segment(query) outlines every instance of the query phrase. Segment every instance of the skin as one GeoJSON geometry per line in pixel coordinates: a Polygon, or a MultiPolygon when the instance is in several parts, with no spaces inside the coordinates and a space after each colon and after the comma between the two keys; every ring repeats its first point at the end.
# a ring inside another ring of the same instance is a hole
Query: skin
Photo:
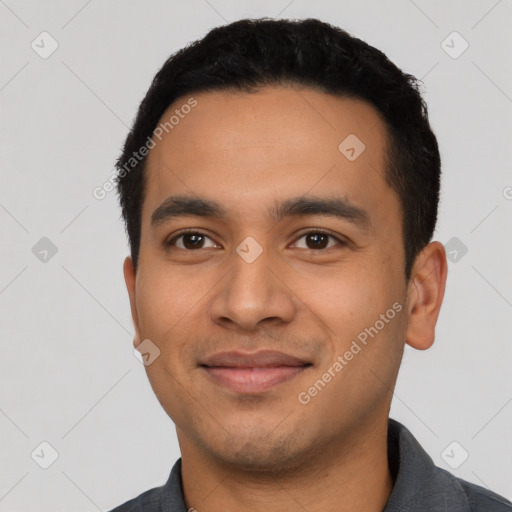
{"type": "MultiPolygon", "coordinates": [[[[147,162],[146,193],[143,205],[139,267],[135,273],[130,256],[125,259],[124,272],[135,330],[134,346],[148,338],[162,351],[146,369],[150,383],[163,408],[175,423],[182,456],[182,478],[187,507],[206,512],[245,510],[252,511],[382,511],[394,485],[388,466],[386,441],[389,409],[405,343],[421,351],[433,345],[436,324],[444,294],[447,272],[446,253],[437,240],[427,245],[415,261],[411,281],[405,282],[401,206],[397,195],[384,181],[387,128],[377,110],[365,101],[336,97],[311,89],[266,87],[257,93],[209,92],[194,95],[199,104],[151,150],[147,162]],[[220,351],[238,350],[253,351],[270,348],[305,358],[313,365],[294,378],[255,396],[237,394],[212,382],[198,363],[202,358],[220,351]],[[344,219],[323,215],[294,216],[276,222],[267,216],[267,208],[276,201],[303,195],[328,198],[336,192],[368,212],[372,228],[366,231],[344,219]],[[151,215],[167,197],[180,194],[220,201],[229,214],[224,220],[192,216],[180,217],[152,227],[151,215]],[[403,308],[308,404],[299,403],[298,394],[309,389],[350,346],[359,333],[376,322],[397,301],[403,308]],[[349,161],[337,147],[351,133],[365,143],[365,149],[355,161],[349,161]],[[248,264],[235,250],[248,235],[254,238],[264,251],[254,262],[248,264]],[[182,236],[173,247],[163,245],[186,227],[207,235],[199,249],[182,236]],[[319,250],[304,232],[315,232],[315,227],[348,242],[344,246],[332,238],[319,250]]],[[[164,119],[188,99],[183,97],[169,107],[164,119]]]]}

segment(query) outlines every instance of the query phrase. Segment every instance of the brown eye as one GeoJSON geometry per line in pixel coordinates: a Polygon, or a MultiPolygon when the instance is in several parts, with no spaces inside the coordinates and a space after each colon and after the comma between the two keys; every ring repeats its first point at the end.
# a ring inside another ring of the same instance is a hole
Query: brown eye
{"type": "Polygon", "coordinates": [[[205,248],[205,244],[206,240],[211,240],[209,237],[199,232],[185,232],[176,236],[169,241],[164,244],[167,246],[175,246],[180,249],[192,251],[205,248]]]}
{"type": "Polygon", "coordinates": [[[320,250],[332,247],[338,245],[346,245],[346,243],[333,235],[322,231],[311,231],[301,235],[298,239],[299,240],[303,238],[305,239],[305,247],[299,247],[302,248],[312,250],[320,250]],[[329,241],[330,239],[338,243],[336,243],[329,245],[329,241]]]}
{"type": "Polygon", "coordinates": [[[306,234],[306,238],[307,242],[311,242],[312,246],[312,247],[309,248],[318,249],[324,249],[328,244],[329,236],[321,233],[311,233],[307,235],[306,234]]]}

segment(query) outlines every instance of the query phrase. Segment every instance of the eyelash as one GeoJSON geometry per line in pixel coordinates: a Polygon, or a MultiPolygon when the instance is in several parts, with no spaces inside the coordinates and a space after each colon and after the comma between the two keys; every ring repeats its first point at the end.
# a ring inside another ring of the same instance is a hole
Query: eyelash
{"type": "MultiPolygon", "coordinates": [[[[304,237],[310,234],[318,234],[328,236],[328,237],[337,241],[339,246],[345,246],[349,244],[346,241],[334,235],[327,231],[320,229],[312,229],[308,231],[301,233],[296,240],[304,237]]],[[[212,238],[200,231],[193,229],[187,229],[180,232],[171,239],[164,242],[165,248],[172,248],[177,240],[183,236],[187,234],[197,234],[205,237],[210,239],[212,238]]],[[[324,252],[335,247],[328,247],[321,249],[303,249],[303,250],[315,252],[319,251],[324,252]]],[[[178,248],[179,249],[188,252],[193,252],[201,250],[201,248],[193,250],[178,248]]]]}

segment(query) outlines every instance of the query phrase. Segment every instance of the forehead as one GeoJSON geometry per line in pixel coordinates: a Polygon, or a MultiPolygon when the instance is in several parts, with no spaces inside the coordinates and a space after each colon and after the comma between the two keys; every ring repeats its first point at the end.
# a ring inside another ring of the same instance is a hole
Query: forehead
{"type": "Polygon", "coordinates": [[[398,209],[398,198],[385,182],[387,131],[381,115],[373,106],[361,100],[331,95],[311,89],[267,87],[255,93],[216,91],[190,95],[198,102],[193,109],[181,109],[189,100],[188,96],[176,100],[161,117],[160,124],[165,123],[175,114],[179,114],[179,121],[172,125],[151,150],[147,162],[145,202],[143,208],[143,224],[148,222],[153,211],[171,195],[195,195],[224,204],[227,212],[243,212],[257,216],[277,200],[312,194],[316,196],[342,195],[379,216],[379,209],[398,209]]]}

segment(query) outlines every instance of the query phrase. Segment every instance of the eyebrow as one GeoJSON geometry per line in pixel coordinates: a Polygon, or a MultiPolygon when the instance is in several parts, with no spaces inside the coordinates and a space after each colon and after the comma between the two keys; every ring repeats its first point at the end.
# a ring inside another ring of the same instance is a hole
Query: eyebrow
{"type": "MultiPolygon", "coordinates": [[[[368,232],[373,228],[370,216],[366,210],[354,204],[345,197],[326,197],[299,196],[281,201],[276,201],[266,212],[272,221],[276,223],[287,217],[314,215],[326,215],[346,220],[363,231],[368,232]]],[[[170,196],[154,211],[151,217],[151,226],[157,226],[163,223],[182,216],[196,216],[223,220],[228,217],[227,211],[220,203],[204,198],[188,196],[170,196]]]]}

